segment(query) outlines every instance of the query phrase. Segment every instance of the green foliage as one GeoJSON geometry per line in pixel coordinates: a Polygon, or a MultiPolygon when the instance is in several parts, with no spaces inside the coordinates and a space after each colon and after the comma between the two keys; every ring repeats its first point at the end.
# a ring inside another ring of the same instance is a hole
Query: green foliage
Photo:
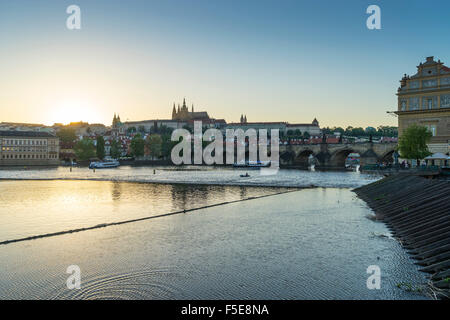
{"type": "Polygon", "coordinates": [[[141,135],[139,133],[135,135],[131,141],[130,148],[131,146],[131,151],[132,155],[136,157],[140,157],[144,155],[144,152],[145,142],[141,135]]]}
{"type": "Polygon", "coordinates": [[[158,134],[152,134],[147,137],[146,141],[146,145],[149,151],[150,156],[154,158],[160,158],[162,155],[162,151],[163,141],[160,135],[158,134]]]}
{"type": "Polygon", "coordinates": [[[171,141],[171,135],[167,134],[161,136],[162,140],[162,150],[161,148],[163,158],[168,158],[170,157],[172,148],[179,142],[173,141],[171,141]]]}
{"type": "Polygon", "coordinates": [[[430,140],[433,134],[425,127],[414,124],[408,127],[402,135],[399,141],[399,145],[398,147],[401,157],[407,159],[413,159],[420,160],[432,154],[428,149],[427,144],[430,140]]]}
{"type": "Polygon", "coordinates": [[[105,156],[105,141],[103,137],[104,136],[98,136],[97,139],[96,150],[96,154],[99,159],[103,160],[105,156]]]}
{"type": "Polygon", "coordinates": [[[94,143],[91,139],[87,138],[83,138],[83,139],[79,141],[75,144],[74,151],[76,156],[79,161],[85,161],[95,157],[96,155],[96,149],[94,143]]]}
{"type": "Polygon", "coordinates": [[[76,138],[75,130],[72,128],[63,128],[56,134],[62,144],[73,144],[77,137],[76,138]]]}
{"type": "Polygon", "coordinates": [[[380,126],[376,128],[371,127],[367,127],[364,129],[360,127],[355,128],[349,125],[345,130],[341,127],[331,127],[333,128],[328,127],[322,128],[323,134],[333,134],[337,132],[348,137],[368,137],[371,135],[374,137],[383,137],[381,136],[390,137],[398,137],[398,131],[397,127],[387,126],[380,126]]]}
{"type": "Polygon", "coordinates": [[[111,144],[110,154],[112,158],[117,159],[121,156],[121,152],[120,150],[121,148],[119,142],[115,140],[113,140],[112,139],[111,144]]]}

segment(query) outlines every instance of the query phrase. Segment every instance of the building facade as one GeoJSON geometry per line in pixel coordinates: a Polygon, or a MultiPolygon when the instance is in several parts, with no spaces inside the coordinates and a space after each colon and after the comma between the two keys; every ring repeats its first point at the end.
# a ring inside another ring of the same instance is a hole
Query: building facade
{"type": "Polygon", "coordinates": [[[401,85],[397,92],[398,100],[398,110],[394,113],[398,114],[399,138],[410,125],[415,124],[427,127],[431,132],[433,136],[428,146],[431,152],[448,154],[450,150],[450,68],[447,67],[439,60],[435,62],[434,57],[427,57],[425,63],[420,63],[417,67],[417,72],[414,76],[409,76],[405,74],[401,81],[401,85]]]}
{"type": "Polygon", "coordinates": [[[273,129],[277,129],[281,133],[287,134],[289,130],[293,131],[300,130],[303,135],[306,131],[311,136],[321,135],[321,131],[317,119],[313,119],[312,123],[298,124],[291,124],[287,122],[247,122],[247,116],[241,116],[241,122],[237,123],[229,123],[225,125],[225,129],[242,129],[245,131],[249,129],[253,129],[257,130],[262,129],[266,129],[269,131],[273,129]]]}
{"type": "Polygon", "coordinates": [[[58,165],[59,163],[59,138],[47,132],[21,131],[0,131],[0,166],[9,166],[58,165]]]}

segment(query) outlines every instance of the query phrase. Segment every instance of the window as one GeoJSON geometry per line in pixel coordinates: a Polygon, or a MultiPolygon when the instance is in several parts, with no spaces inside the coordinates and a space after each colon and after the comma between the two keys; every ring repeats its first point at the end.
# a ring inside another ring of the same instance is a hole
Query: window
{"type": "Polygon", "coordinates": [[[428,99],[427,101],[428,109],[432,109],[433,107],[433,103],[432,99],[428,99]]]}

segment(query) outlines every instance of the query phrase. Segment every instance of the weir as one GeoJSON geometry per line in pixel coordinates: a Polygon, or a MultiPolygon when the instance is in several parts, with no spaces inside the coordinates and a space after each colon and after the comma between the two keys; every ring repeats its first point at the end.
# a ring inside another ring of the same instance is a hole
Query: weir
{"type": "Polygon", "coordinates": [[[420,270],[430,274],[430,285],[436,297],[450,299],[450,180],[428,179],[419,176],[398,174],[391,176],[370,184],[353,190],[363,200],[374,210],[378,218],[385,222],[395,237],[415,260],[417,260],[416,264],[422,266],[420,270]]]}

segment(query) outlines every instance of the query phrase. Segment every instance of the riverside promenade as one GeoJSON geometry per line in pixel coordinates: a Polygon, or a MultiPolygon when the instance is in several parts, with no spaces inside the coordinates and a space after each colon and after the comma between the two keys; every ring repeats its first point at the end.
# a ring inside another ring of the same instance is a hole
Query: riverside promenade
{"type": "Polygon", "coordinates": [[[377,218],[385,222],[395,237],[422,268],[420,270],[429,274],[429,286],[436,298],[450,299],[450,179],[427,179],[421,176],[397,174],[355,189],[353,191],[375,211],[377,218]]]}

